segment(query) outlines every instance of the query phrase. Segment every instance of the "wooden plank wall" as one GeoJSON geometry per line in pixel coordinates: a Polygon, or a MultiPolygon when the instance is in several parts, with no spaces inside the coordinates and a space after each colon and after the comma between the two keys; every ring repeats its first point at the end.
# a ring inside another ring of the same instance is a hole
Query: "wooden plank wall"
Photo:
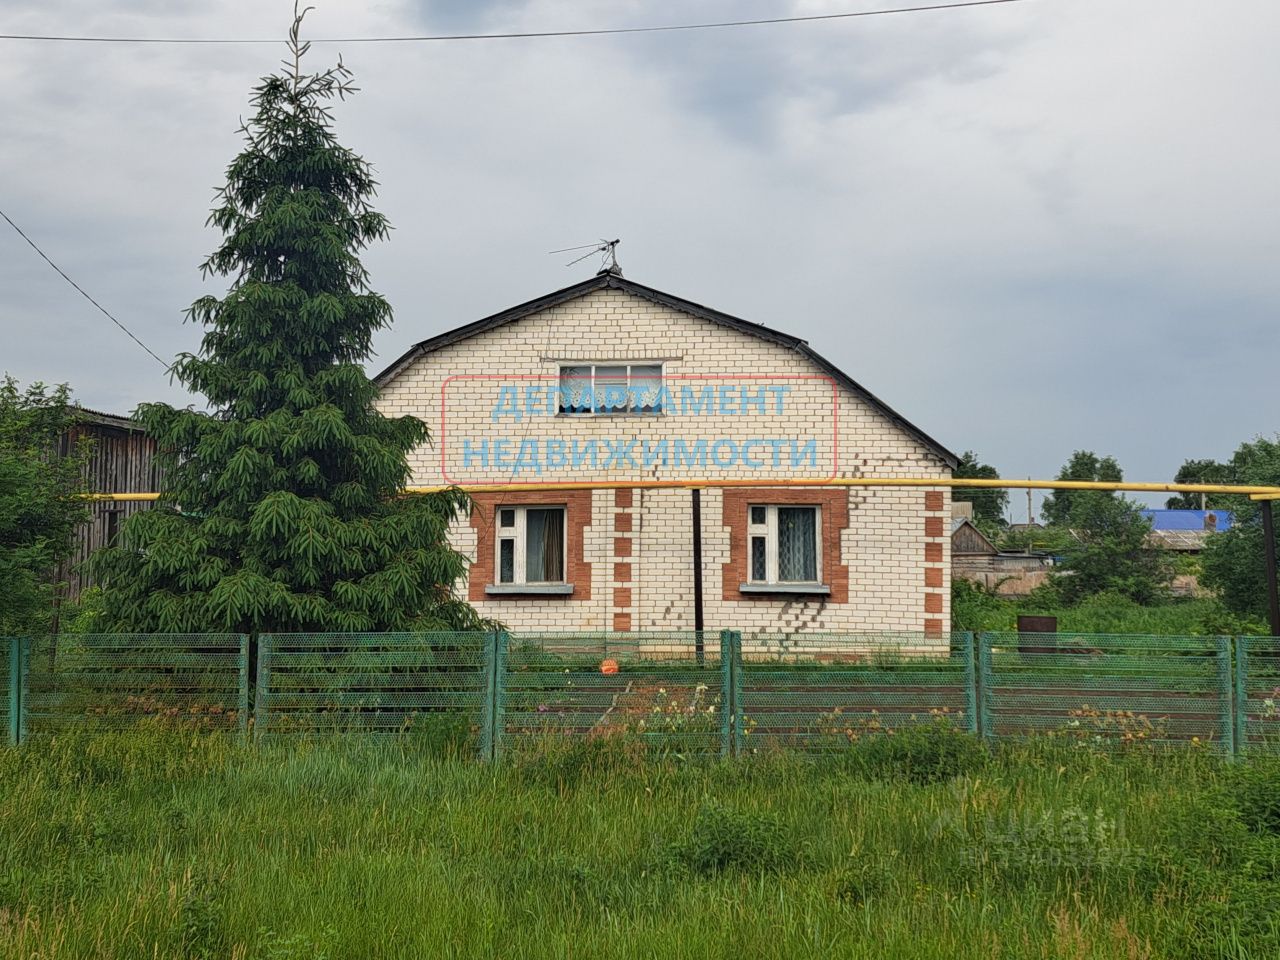
{"type": "MultiPolygon", "coordinates": [[[[160,488],[160,472],[155,460],[155,441],[142,432],[100,423],[87,422],[80,425],[63,438],[60,453],[65,455],[81,436],[87,436],[93,444],[87,468],[88,490],[97,493],[155,492],[160,488]]],[[[92,552],[107,545],[126,518],[151,506],[149,502],[95,501],[90,508],[90,520],[82,526],[73,554],[58,578],[67,584],[63,599],[74,601],[92,581],[85,569],[85,562],[92,552]]]]}

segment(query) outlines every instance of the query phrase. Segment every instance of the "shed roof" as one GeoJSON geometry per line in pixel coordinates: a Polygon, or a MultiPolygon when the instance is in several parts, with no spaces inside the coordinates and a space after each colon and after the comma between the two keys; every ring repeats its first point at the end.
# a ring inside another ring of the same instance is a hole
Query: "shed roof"
{"type": "Polygon", "coordinates": [[[429,353],[598,290],[615,289],[793,350],[805,357],[838,382],[862,398],[893,423],[920,442],[952,469],[958,464],[958,456],[907,420],[833,364],[813,350],[805,340],[713,309],[629,280],[616,273],[602,272],[592,278],[421,341],[407,351],[374,378],[379,387],[388,383],[415,360],[429,353]]]}
{"type": "Polygon", "coordinates": [[[79,423],[86,423],[110,427],[135,432],[144,432],[143,426],[128,417],[95,410],[79,405],[74,405],[79,423]]]}
{"type": "Polygon", "coordinates": [[[1153,529],[1159,531],[1202,531],[1210,528],[1208,516],[1213,515],[1212,529],[1221,532],[1230,529],[1234,519],[1232,511],[1226,510],[1162,509],[1148,509],[1140,512],[1152,522],[1153,529]]]}

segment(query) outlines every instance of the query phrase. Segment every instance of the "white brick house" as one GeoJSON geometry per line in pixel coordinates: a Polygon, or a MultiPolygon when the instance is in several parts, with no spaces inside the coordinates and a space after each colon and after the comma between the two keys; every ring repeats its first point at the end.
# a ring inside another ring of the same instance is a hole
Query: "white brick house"
{"type": "Polygon", "coordinates": [[[384,413],[420,417],[432,428],[433,442],[411,456],[414,485],[460,484],[477,501],[472,517],[453,529],[453,543],[473,560],[463,592],[480,611],[519,631],[737,629],[754,632],[879,631],[943,632],[949,629],[949,491],[945,486],[901,488],[822,485],[831,477],[949,477],[957,458],[795,337],[726,315],[608,273],[424,341],[377,375],[384,413]],[[555,488],[558,483],[600,484],[590,489],[555,488]]]}

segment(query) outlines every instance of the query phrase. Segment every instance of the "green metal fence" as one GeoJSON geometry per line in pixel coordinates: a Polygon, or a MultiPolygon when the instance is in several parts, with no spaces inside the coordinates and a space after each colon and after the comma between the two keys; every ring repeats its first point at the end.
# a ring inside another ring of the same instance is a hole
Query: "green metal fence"
{"type": "Polygon", "coordinates": [[[728,715],[724,668],[729,634],[681,632],[589,634],[523,634],[509,638],[498,668],[494,754],[563,735],[629,736],[651,748],[683,754],[713,754],[726,750],[728,715]]]}
{"type": "Polygon", "coordinates": [[[395,732],[449,727],[485,737],[483,709],[489,698],[496,635],[480,633],[401,633],[397,634],[280,634],[260,636],[257,652],[254,716],[255,732],[259,735],[346,731],[395,732]]]}
{"type": "Polygon", "coordinates": [[[1233,752],[1232,640],[1226,636],[1193,638],[1011,633],[981,635],[978,639],[980,717],[979,730],[989,738],[1036,734],[1046,734],[1095,743],[1204,743],[1226,753],[1233,752]]]}
{"type": "Polygon", "coordinates": [[[245,639],[238,635],[117,635],[45,635],[20,641],[22,677],[21,689],[11,700],[18,700],[18,737],[79,727],[120,728],[148,718],[156,722],[181,722],[211,729],[245,729],[248,719],[245,639]]]}
{"type": "Polygon", "coordinates": [[[1236,707],[1235,726],[1236,748],[1239,753],[1261,751],[1280,752],[1280,640],[1273,638],[1240,637],[1236,643],[1235,703],[1236,707]]]}
{"type": "Polygon", "coordinates": [[[973,700],[974,654],[972,634],[873,634],[851,635],[807,633],[791,635],[751,634],[742,639],[739,658],[740,690],[736,702],[740,712],[741,736],[735,746],[738,751],[770,746],[823,750],[840,749],[860,740],[922,723],[943,723],[976,732],[976,713],[973,700]]]}
{"type": "Polygon", "coordinates": [[[653,750],[684,755],[737,755],[772,746],[810,751],[829,750],[924,723],[948,724],[992,740],[1044,734],[1097,745],[1196,744],[1224,753],[1280,751],[1280,640],[1257,638],[1002,634],[748,634],[724,632],[307,634],[244,636],[103,635],[0,639],[0,736],[12,744],[30,736],[77,728],[110,728],[145,721],[254,732],[261,736],[356,732],[439,732],[487,759],[566,737],[626,737],[653,750]]]}

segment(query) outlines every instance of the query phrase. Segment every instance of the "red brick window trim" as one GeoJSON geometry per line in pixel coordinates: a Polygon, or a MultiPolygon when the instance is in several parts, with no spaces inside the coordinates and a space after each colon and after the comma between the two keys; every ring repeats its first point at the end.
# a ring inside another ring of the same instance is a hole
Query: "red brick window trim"
{"type": "Polygon", "coordinates": [[[591,596],[591,564],[585,562],[584,533],[592,518],[592,490],[578,490],[553,493],[530,491],[503,493],[474,493],[470,525],[477,533],[476,556],[469,569],[468,596],[470,601],[500,601],[504,599],[530,600],[533,595],[488,595],[485,587],[495,582],[495,557],[497,537],[498,510],[505,506],[561,506],[565,507],[566,543],[565,582],[574,586],[570,596],[549,596],[536,598],[552,601],[570,601],[589,600],[591,596]]]}
{"type": "Polygon", "coordinates": [[[822,580],[832,588],[827,600],[834,603],[847,603],[849,591],[849,570],[842,557],[840,535],[849,525],[848,493],[842,489],[821,490],[811,489],[729,489],[723,491],[722,522],[730,530],[730,560],[722,568],[722,591],[724,600],[757,599],[778,599],[770,594],[742,593],[741,585],[749,580],[748,510],[751,505],[814,506],[819,507],[822,580]]]}

